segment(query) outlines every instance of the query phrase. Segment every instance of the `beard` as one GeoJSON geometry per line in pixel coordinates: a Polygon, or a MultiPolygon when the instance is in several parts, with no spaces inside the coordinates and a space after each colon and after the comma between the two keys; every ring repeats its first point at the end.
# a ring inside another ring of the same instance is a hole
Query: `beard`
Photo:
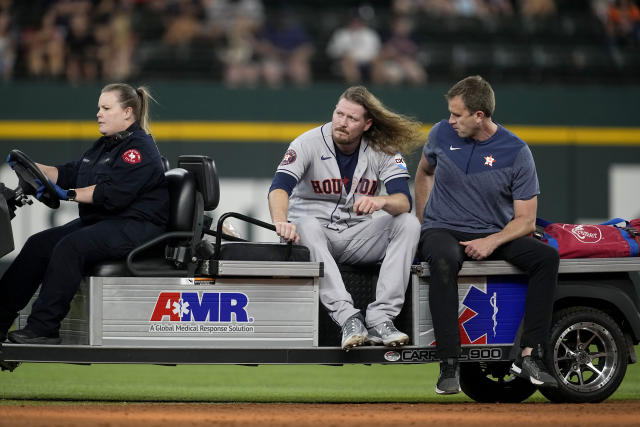
{"type": "Polygon", "coordinates": [[[332,137],[334,142],[338,145],[347,145],[351,144],[356,141],[350,137],[352,136],[345,130],[347,129],[334,129],[332,133],[332,137]],[[343,132],[338,132],[338,131],[342,131],[343,132]]]}

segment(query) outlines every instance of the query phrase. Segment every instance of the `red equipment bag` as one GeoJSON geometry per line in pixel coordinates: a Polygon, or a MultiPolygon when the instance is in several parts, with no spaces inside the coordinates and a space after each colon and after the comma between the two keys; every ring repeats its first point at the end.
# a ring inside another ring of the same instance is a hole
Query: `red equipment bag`
{"type": "Polygon", "coordinates": [[[537,217],[536,224],[544,228],[542,240],[559,250],[560,258],[608,258],[638,256],[640,251],[640,219],[629,221],[618,218],[613,219],[601,224],[595,225],[552,223],[537,217]]]}

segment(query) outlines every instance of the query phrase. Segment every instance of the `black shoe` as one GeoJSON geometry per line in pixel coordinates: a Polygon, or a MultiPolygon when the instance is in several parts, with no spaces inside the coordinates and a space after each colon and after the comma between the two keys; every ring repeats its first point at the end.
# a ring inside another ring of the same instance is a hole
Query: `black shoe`
{"type": "Polygon", "coordinates": [[[537,345],[532,351],[531,355],[523,357],[520,351],[518,354],[510,369],[513,374],[519,377],[529,381],[533,384],[539,387],[549,387],[553,388],[558,387],[557,380],[548,372],[543,360],[541,346],[537,345]]]}
{"type": "Polygon", "coordinates": [[[40,336],[36,333],[30,330],[25,328],[26,329],[17,330],[13,331],[8,334],[8,338],[10,342],[21,344],[60,344],[61,340],[59,336],[40,336]]]}
{"type": "Polygon", "coordinates": [[[461,392],[460,383],[460,372],[459,363],[457,358],[449,358],[440,362],[440,373],[435,390],[437,394],[455,394],[461,392]]]}
{"type": "Polygon", "coordinates": [[[13,324],[15,319],[19,315],[14,312],[8,312],[3,309],[0,309],[0,342],[6,341],[8,332],[13,324]]]}

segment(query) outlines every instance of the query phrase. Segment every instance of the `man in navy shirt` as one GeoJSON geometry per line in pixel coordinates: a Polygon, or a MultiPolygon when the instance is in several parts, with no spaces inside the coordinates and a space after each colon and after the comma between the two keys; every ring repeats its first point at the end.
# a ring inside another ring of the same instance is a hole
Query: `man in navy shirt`
{"type": "Polygon", "coordinates": [[[511,368],[512,372],[538,386],[558,386],[555,378],[548,373],[543,361],[543,347],[548,337],[559,262],[558,251],[528,235],[535,231],[535,225],[539,188],[534,160],[527,144],[512,133],[492,120],[495,104],[494,92],[488,82],[479,76],[470,76],[455,84],[446,95],[451,117],[438,123],[431,129],[417,170],[415,182],[416,212],[421,222],[421,234],[418,250],[420,257],[430,265],[429,301],[440,364],[440,374],[436,387],[438,394],[451,394],[460,392],[459,375],[460,338],[458,324],[458,295],[457,276],[464,260],[504,259],[526,272],[529,278],[520,353],[511,368]]]}

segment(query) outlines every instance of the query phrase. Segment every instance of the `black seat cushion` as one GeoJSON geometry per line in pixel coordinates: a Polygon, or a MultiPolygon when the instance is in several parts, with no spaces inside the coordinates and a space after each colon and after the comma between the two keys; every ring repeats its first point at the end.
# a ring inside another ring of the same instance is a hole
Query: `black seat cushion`
{"type": "MultiPolygon", "coordinates": [[[[304,246],[281,243],[228,242],[222,245],[219,260],[265,261],[287,261],[310,262],[310,254],[308,248],[304,246]]],[[[136,267],[142,270],[166,271],[168,276],[172,276],[172,273],[176,271],[176,267],[172,262],[168,261],[158,252],[157,249],[140,255],[135,260],[136,267]]],[[[95,264],[86,272],[86,276],[107,277],[127,277],[133,274],[128,270],[125,260],[107,260],[95,264]]]]}
{"type": "MultiPolygon", "coordinates": [[[[135,266],[140,269],[147,270],[151,270],[172,271],[176,269],[175,265],[171,262],[166,260],[164,256],[164,246],[159,245],[146,250],[135,257],[135,266]]],[[[106,260],[96,263],[88,268],[89,269],[84,273],[88,276],[107,277],[128,277],[133,275],[128,268],[125,259],[114,259],[112,260],[106,260]]]]}
{"type": "Polygon", "coordinates": [[[207,156],[197,155],[181,155],[178,159],[178,167],[187,170],[193,174],[197,183],[198,191],[202,194],[204,205],[204,209],[208,211],[215,210],[218,206],[220,195],[219,181],[214,161],[207,156]]]}
{"type": "Polygon", "coordinates": [[[167,180],[170,198],[170,204],[169,221],[167,225],[167,231],[188,231],[192,229],[195,214],[196,186],[196,180],[192,173],[180,168],[176,168],[164,173],[167,180]]]}
{"type": "MultiPolygon", "coordinates": [[[[105,277],[131,277],[133,275],[128,268],[125,260],[111,260],[107,261],[103,261],[92,266],[87,272],[86,276],[105,277]]],[[[175,265],[162,257],[146,257],[142,256],[136,259],[135,266],[142,270],[161,271],[165,271],[168,273],[175,271],[176,269],[175,265]]]]}
{"type": "Polygon", "coordinates": [[[310,256],[309,249],[305,246],[282,243],[263,243],[241,242],[229,242],[222,245],[219,256],[219,260],[234,260],[257,261],[293,261],[306,262],[310,261],[310,256]]]}

